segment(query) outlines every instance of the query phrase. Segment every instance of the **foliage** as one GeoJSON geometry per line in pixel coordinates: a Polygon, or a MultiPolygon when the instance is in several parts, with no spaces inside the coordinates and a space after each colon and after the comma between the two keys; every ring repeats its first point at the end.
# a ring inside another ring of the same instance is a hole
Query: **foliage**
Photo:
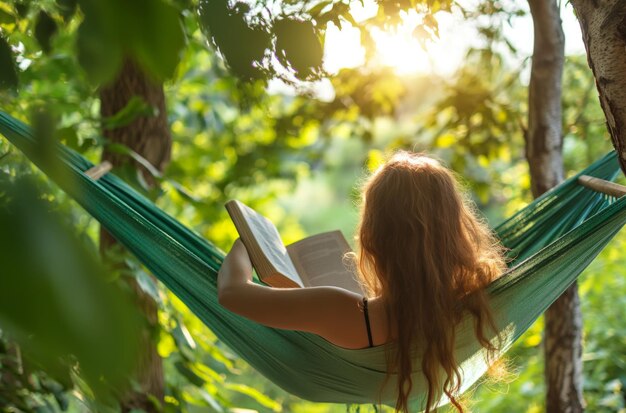
{"type": "Polygon", "coordinates": [[[0,227],[4,228],[0,235],[0,246],[3,265],[0,280],[0,319],[3,368],[0,374],[0,381],[7,385],[0,393],[0,404],[26,410],[51,408],[47,398],[40,395],[53,394],[60,408],[67,408],[68,400],[62,390],[75,386],[92,395],[95,405],[111,405],[127,384],[128,376],[134,365],[139,349],[135,346],[140,320],[128,296],[119,286],[106,282],[105,271],[98,263],[93,246],[86,236],[81,243],[62,222],[68,219],[54,210],[54,204],[42,199],[27,175],[16,178],[1,170],[0,175],[0,227]],[[88,241],[92,250],[85,248],[84,241],[88,241]]]}

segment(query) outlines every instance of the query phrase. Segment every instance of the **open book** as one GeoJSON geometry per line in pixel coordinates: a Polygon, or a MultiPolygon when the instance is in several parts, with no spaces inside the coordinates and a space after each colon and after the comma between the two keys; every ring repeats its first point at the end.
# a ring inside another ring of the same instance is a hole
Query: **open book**
{"type": "Polygon", "coordinates": [[[273,287],[288,288],[319,286],[337,286],[361,294],[362,290],[353,271],[353,263],[344,256],[351,250],[348,243],[340,231],[332,231],[311,236],[288,246],[284,245],[276,228],[271,221],[239,201],[231,199],[225,206],[250,256],[253,265],[261,281],[273,287]]]}

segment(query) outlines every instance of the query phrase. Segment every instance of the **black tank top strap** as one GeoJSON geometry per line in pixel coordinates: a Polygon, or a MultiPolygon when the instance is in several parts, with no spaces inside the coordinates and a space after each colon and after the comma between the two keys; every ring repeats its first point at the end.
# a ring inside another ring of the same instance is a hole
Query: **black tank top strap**
{"type": "Polygon", "coordinates": [[[369,318],[368,309],[368,302],[366,297],[364,297],[363,300],[363,309],[365,320],[369,345],[369,347],[373,347],[373,342],[371,332],[370,322],[369,318]]]}

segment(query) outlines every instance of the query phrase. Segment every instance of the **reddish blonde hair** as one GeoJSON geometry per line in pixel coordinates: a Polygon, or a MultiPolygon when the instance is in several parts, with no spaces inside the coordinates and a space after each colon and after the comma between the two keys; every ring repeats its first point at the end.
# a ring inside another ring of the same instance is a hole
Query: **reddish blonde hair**
{"type": "Polygon", "coordinates": [[[505,267],[502,248],[485,223],[477,217],[471,202],[466,199],[453,174],[436,160],[421,154],[397,152],[365,182],[358,237],[359,250],[357,259],[361,281],[371,296],[382,297],[389,323],[389,339],[397,342],[397,350],[388,353],[388,373],[397,375],[398,382],[397,411],[408,412],[408,401],[412,388],[412,377],[415,344],[419,343],[422,350],[421,369],[428,384],[425,402],[425,413],[432,412],[444,393],[453,405],[462,413],[463,409],[457,398],[461,383],[460,369],[454,354],[456,327],[465,311],[474,317],[475,334],[480,344],[492,353],[497,349],[489,342],[487,329],[496,330],[484,288],[504,271],[505,267]]]}

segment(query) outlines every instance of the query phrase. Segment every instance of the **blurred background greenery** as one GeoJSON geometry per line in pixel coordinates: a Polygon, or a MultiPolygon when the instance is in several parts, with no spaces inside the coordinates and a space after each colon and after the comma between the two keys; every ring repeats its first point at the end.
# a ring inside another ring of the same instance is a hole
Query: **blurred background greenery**
{"type": "MultiPolygon", "coordinates": [[[[101,130],[122,127],[139,118],[155,116],[157,109],[140,98],[130,100],[115,116],[101,116],[98,88],[111,80],[129,55],[155,83],[163,84],[172,139],[171,160],[163,172],[151,171],[160,186],[150,186],[134,168],[119,168],[115,171],[178,219],[226,251],[237,235],[222,205],[228,199],[239,198],[276,222],[286,243],[320,231],[340,228],[350,239],[357,221],[358,183],[390,150],[401,148],[432,152],[457,172],[487,218],[495,224],[532,199],[524,150],[524,134],[527,115],[528,40],[506,30],[527,18],[525,6],[512,1],[410,1],[355,2],[352,12],[348,1],[302,1],[140,0],[7,0],[0,3],[0,109],[37,126],[38,135],[67,145],[96,162],[103,148],[112,146],[101,130]],[[447,35],[437,22],[449,20],[446,30],[471,37],[465,44],[444,44],[447,35]],[[388,49],[405,44],[396,60],[388,49]],[[332,56],[356,55],[351,64],[332,56]],[[405,65],[412,55],[418,56],[415,69],[405,65]],[[421,65],[427,59],[438,60],[428,70],[421,65]],[[397,27],[411,26],[408,39],[397,27]],[[345,36],[356,36],[360,43],[348,43],[345,36]],[[380,40],[382,32],[398,35],[380,40]],[[417,12],[404,12],[417,4],[417,12]]],[[[98,255],[98,225],[5,140],[0,138],[0,403],[1,411],[118,411],[126,388],[139,385],[129,379],[139,352],[137,330],[145,320],[129,301],[129,278],[157,302],[159,311],[154,343],[164,363],[165,401],[152,401],[151,411],[179,412],[308,412],[377,411],[377,407],[314,404],[289,395],[255,372],[220,342],[178,299],[156,283],[139,263],[118,248],[107,251],[105,260],[98,255]]],[[[585,322],[584,391],[590,412],[623,412],[626,407],[626,328],[618,321],[626,319],[624,267],[626,234],[619,235],[580,279],[585,322]]],[[[566,59],[563,101],[564,156],[567,173],[572,173],[611,149],[585,55],[571,54],[566,59]]],[[[543,412],[541,321],[531,328],[508,355],[509,372],[505,380],[480,382],[467,396],[472,410],[480,412],[543,412]]],[[[116,152],[138,159],[132,149],[117,145],[116,152]]]]}

